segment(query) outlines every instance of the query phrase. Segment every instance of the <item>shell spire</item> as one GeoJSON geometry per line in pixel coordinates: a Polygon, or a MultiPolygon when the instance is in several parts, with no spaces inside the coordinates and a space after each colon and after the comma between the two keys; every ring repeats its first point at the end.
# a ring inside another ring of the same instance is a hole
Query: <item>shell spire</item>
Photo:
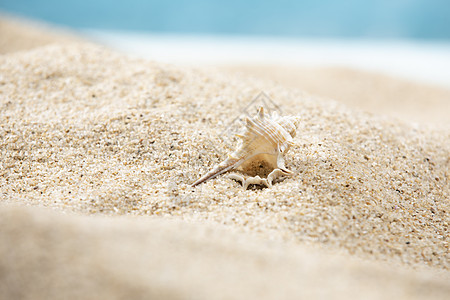
{"type": "Polygon", "coordinates": [[[275,179],[280,176],[290,176],[294,174],[285,167],[283,156],[289,149],[295,136],[297,118],[293,117],[281,117],[275,112],[270,115],[265,113],[263,107],[260,107],[256,115],[252,118],[245,118],[245,129],[243,133],[238,135],[240,142],[237,150],[231,154],[228,158],[192,184],[193,187],[224,173],[232,170],[236,170],[251,176],[247,178],[233,173],[232,178],[241,182],[246,189],[251,184],[260,184],[270,187],[275,179]]]}

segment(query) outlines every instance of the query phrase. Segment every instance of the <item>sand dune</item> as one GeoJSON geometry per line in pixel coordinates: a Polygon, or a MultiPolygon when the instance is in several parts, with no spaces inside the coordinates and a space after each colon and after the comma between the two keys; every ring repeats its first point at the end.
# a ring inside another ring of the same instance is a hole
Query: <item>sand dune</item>
{"type": "Polygon", "coordinates": [[[0,246],[0,294],[7,298],[131,298],[268,299],[303,297],[316,298],[352,298],[444,299],[450,292],[448,232],[450,201],[450,132],[444,127],[415,126],[383,114],[367,113],[352,106],[314,96],[273,82],[222,73],[161,64],[127,57],[98,46],[71,42],[0,55],[0,158],[1,213],[0,246]],[[293,147],[286,155],[286,165],[297,174],[276,184],[270,189],[244,189],[225,174],[192,189],[190,184],[224,158],[235,142],[227,129],[237,127],[236,118],[263,91],[267,97],[258,99],[246,110],[252,115],[257,106],[277,104],[283,114],[298,115],[301,120],[293,147]]]}

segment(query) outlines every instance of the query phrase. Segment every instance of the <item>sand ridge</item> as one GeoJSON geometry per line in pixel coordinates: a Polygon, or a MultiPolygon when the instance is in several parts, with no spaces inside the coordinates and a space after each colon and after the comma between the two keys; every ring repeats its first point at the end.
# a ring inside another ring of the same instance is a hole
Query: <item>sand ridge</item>
{"type": "Polygon", "coordinates": [[[4,299],[47,299],[51,298],[80,299],[128,299],[184,299],[188,298],[203,299],[287,299],[298,298],[321,299],[325,298],[342,299],[352,298],[357,299],[446,299],[450,290],[447,278],[441,274],[424,269],[415,273],[398,266],[394,269],[385,265],[365,262],[345,256],[334,255],[292,244],[270,242],[253,237],[207,222],[186,222],[174,219],[147,217],[132,218],[128,217],[78,216],[57,213],[49,210],[0,205],[0,214],[0,297],[4,299]],[[9,246],[14,244],[14,252],[9,246]]]}

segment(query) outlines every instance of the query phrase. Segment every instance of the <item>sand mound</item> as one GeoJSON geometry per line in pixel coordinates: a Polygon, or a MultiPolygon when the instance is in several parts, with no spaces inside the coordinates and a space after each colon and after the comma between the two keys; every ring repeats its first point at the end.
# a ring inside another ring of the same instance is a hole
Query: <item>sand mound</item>
{"type": "Polygon", "coordinates": [[[59,47],[55,46],[3,57],[1,63],[2,85],[2,193],[9,202],[23,202],[86,213],[99,213],[179,216],[185,219],[210,220],[261,233],[271,238],[315,242],[377,257],[396,257],[407,263],[423,263],[447,268],[449,261],[447,242],[449,201],[449,132],[424,131],[348,109],[334,102],[309,98],[296,91],[204,73],[129,59],[96,47],[84,46],[59,47]],[[188,185],[227,155],[221,136],[243,107],[263,89],[285,112],[302,117],[293,149],[287,154],[287,165],[298,174],[276,185],[272,189],[244,190],[237,183],[222,176],[193,189],[188,185]]]}
{"type": "Polygon", "coordinates": [[[284,86],[298,88],[315,95],[336,100],[349,106],[377,114],[384,114],[407,121],[417,122],[424,125],[450,128],[450,89],[446,88],[413,82],[380,74],[340,67],[309,67],[268,65],[264,66],[238,65],[236,66],[219,66],[220,70],[239,74],[243,76],[248,76],[274,81],[284,86]]]}
{"type": "Polygon", "coordinates": [[[380,262],[394,264],[400,269],[432,267],[426,274],[433,274],[439,269],[447,278],[450,259],[448,243],[449,203],[450,131],[416,128],[396,120],[364,113],[334,102],[308,96],[300,91],[254,80],[131,59],[95,46],[81,44],[68,46],[47,46],[30,51],[0,56],[0,159],[0,182],[2,199],[0,241],[0,275],[8,282],[7,295],[34,298],[58,297],[66,292],[69,298],[87,294],[97,298],[134,294],[138,297],[163,296],[170,298],[209,298],[213,295],[225,298],[275,297],[279,295],[355,296],[444,297],[449,291],[448,282],[405,271],[394,272],[387,267],[380,268],[339,259],[313,254],[306,245],[380,262]],[[295,176],[276,184],[273,188],[244,190],[225,175],[194,188],[189,184],[225,158],[234,142],[228,129],[235,127],[245,107],[252,114],[257,105],[270,105],[278,104],[282,113],[301,116],[295,145],[286,156],[287,167],[296,172],[295,176]],[[11,205],[38,206],[85,215],[77,217],[42,211],[7,208],[11,205]],[[121,214],[147,216],[133,221],[100,216],[121,214]],[[335,270],[343,270],[343,278],[335,278],[335,270]],[[252,102],[263,91],[268,95],[252,102]],[[227,227],[240,233],[227,233],[227,227]],[[295,286],[304,280],[309,284],[295,286]]]}

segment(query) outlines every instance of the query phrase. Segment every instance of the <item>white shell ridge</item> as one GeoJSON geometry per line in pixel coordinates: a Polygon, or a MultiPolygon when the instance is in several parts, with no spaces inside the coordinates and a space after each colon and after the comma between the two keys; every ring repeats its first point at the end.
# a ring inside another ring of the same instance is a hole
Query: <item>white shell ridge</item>
{"type": "Polygon", "coordinates": [[[294,173],[285,167],[284,159],[284,155],[292,145],[296,132],[298,117],[283,117],[274,112],[270,115],[265,113],[263,107],[260,107],[255,117],[251,118],[246,118],[246,124],[244,132],[238,136],[240,140],[237,150],[230,154],[228,158],[192,184],[193,187],[226,172],[233,170],[241,171],[244,175],[232,174],[231,178],[242,182],[245,189],[251,184],[257,184],[271,187],[274,180],[281,176],[292,176],[294,173]]]}

